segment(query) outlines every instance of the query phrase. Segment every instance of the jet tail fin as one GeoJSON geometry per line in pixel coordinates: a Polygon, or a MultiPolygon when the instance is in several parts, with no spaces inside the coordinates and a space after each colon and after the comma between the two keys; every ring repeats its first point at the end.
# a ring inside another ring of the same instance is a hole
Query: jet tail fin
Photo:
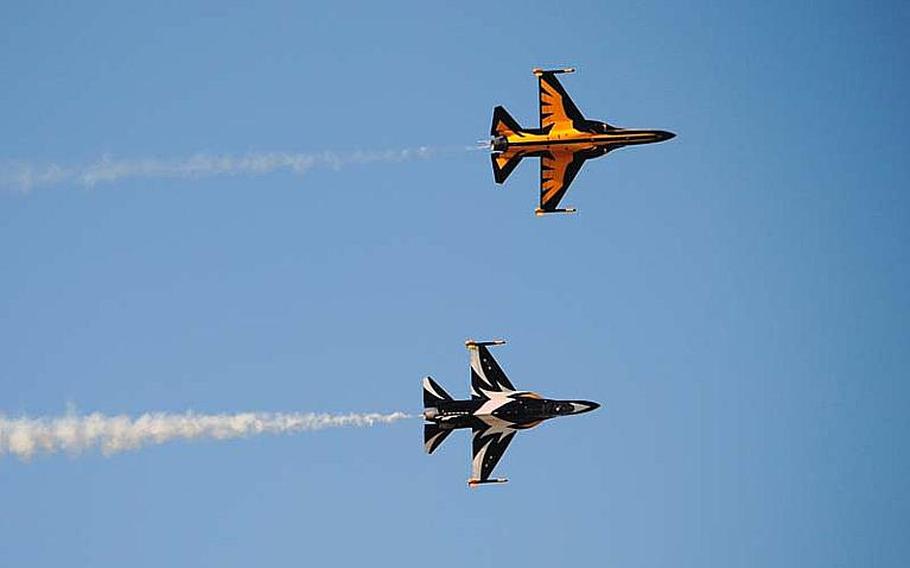
{"type": "Polygon", "coordinates": [[[491,154],[491,159],[494,177],[494,181],[498,184],[504,183],[505,181],[518,165],[525,154],[519,151],[507,148],[504,152],[491,154]]]}
{"type": "Polygon", "coordinates": [[[428,454],[432,454],[444,441],[453,430],[449,429],[442,429],[437,423],[426,423],[424,426],[424,435],[425,449],[428,454]]]}
{"type": "Polygon", "coordinates": [[[423,396],[424,408],[432,408],[437,406],[439,402],[448,401],[453,400],[451,396],[437,383],[429,376],[423,379],[423,396]]]}
{"type": "Polygon", "coordinates": [[[523,129],[511,115],[507,112],[505,108],[501,106],[497,106],[494,110],[490,135],[494,137],[509,136],[521,133],[523,129]]]}

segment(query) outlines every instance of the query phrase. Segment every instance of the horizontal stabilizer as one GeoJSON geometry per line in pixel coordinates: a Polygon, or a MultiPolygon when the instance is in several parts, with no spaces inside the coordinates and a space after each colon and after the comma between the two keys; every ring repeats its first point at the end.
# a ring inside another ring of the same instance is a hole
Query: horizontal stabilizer
{"type": "Polygon", "coordinates": [[[423,379],[423,398],[424,408],[432,408],[437,406],[439,402],[448,401],[453,400],[451,396],[437,383],[429,376],[423,379]]]}
{"type": "Polygon", "coordinates": [[[453,430],[440,428],[436,423],[428,423],[424,425],[424,434],[425,450],[428,454],[432,454],[443,442],[446,438],[453,430]]]}
{"type": "Polygon", "coordinates": [[[496,106],[494,111],[491,128],[490,135],[496,137],[502,136],[506,137],[519,134],[524,131],[514,118],[507,112],[505,108],[501,106],[496,106]]]}
{"type": "Polygon", "coordinates": [[[502,184],[516,168],[526,154],[520,151],[516,151],[511,149],[508,149],[502,152],[495,152],[491,153],[491,159],[494,176],[494,181],[498,184],[502,184]]]}

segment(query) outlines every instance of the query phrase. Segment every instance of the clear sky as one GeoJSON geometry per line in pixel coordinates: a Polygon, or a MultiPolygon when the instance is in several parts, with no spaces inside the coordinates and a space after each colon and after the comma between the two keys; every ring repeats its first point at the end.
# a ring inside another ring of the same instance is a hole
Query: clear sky
{"type": "Polygon", "coordinates": [[[0,11],[0,163],[78,166],[102,159],[183,159],[199,153],[310,152],[465,146],[487,135],[492,106],[503,103],[524,125],[536,123],[535,66],[575,65],[563,82],[585,114],[620,126],[671,129],[679,137],[663,144],[622,150],[586,165],[563,203],[579,208],[576,216],[535,218],[537,163],[523,163],[502,188],[494,185],[485,152],[450,151],[411,161],[202,179],[137,178],[87,187],[74,182],[0,194],[0,412],[12,417],[58,415],[71,403],[82,412],[420,411],[420,378],[430,373],[454,395],[468,394],[466,338],[507,337],[509,344],[495,352],[515,384],[553,397],[594,399],[604,405],[596,413],[553,421],[518,437],[497,469],[510,484],[468,490],[470,437],[457,432],[431,458],[423,454],[420,422],[218,442],[173,443],[126,454],[0,458],[0,566],[183,566],[389,565],[446,567],[569,564],[627,567],[906,566],[910,560],[907,432],[910,364],[909,37],[910,11],[905,3],[775,2],[602,2],[366,3],[5,2],[0,11]]]}

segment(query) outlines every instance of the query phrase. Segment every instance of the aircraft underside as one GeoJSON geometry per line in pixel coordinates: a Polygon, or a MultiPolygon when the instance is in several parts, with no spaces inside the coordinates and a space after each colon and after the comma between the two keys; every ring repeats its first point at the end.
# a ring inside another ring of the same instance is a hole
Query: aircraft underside
{"type": "Polygon", "coordinates": [[[586,119],[555,76],[561,73],[572,73],[575,69],[535,70],[539,85],[539,110],[540,126],[536,128],[524,128],[501,106],[495,107],[490,134],[491,160],[496,183],[503,183],[524,157],[540,157],[540,199],[536,214],[576,212],[574,208],[560,208],[559,204],[586,160],[598,158],[617,148],[659,142],[672,138],[674,134],[667,131],[617,128],[607,123],[586,119]]]}
{"type": "Polygon", "coordinates": [[[454,430],[471,428],[473,449],[472,474],[469,485],[506,481],[490,478],[493,469],[517,431],[530,429],[551,418],[588,412],[599,407],[597,403],[580,400],[556,400],[546,399],[530,391],[519,391],[512,385],[486,346],[501,345],[503,341],[487,342],[467,341],[471,357],[472,399],[454,400],[433,378],[427,377],[423,380],[424,423],[424,440],[426,453],[433,453],[454,430]]]}

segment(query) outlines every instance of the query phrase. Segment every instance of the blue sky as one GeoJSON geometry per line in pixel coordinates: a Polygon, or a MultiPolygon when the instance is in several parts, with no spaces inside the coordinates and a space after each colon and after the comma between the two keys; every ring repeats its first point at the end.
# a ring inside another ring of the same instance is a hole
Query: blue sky
{"type": "Polygon", "coordinates": [[[115,456],[0,458],[0,565],[97,566],[348,564],[470,566],[595,564],[609,566],[905,566],[908,560],[908,398],[910,289],[907,94],[910,10],[902,3],[698,3],[680,6],[643,2],[553,4],[299,3],[85,3],[71,6],[38,2],[0,7],[0,163],[86,165],[103,157],[179,159],[201,153],[313,152],[462,146],[486,135],[493,105],[503,104],[525,125],[536,121],[534,66],[575,65],[564,83],[584,113],[615,125],[669,129],[679,137],[664,144],[620,151],[586,165],[564,202],[580,209],[575,217],[535,218],[537,164],[523,163],[503,188],[494,185],[485,153],[458,151],[412,161],[203,179],[126,179],[89,188],[75,183],[0,193],[0,411],[8,416],[60,415],[69,403],[86,412],[419,411],[421,377],[430,373],[453,394],[468,394],[466,337],[510,339],[496,354],[515,384],[555,397],[594,399],[604,405],[597,413],[551,422],[518,437],[497,469],[510,484],[468,491],[469,438],[456,433],[432,458],[423,455],[419,422],[222,442],[175,443],[115,456]]]}

